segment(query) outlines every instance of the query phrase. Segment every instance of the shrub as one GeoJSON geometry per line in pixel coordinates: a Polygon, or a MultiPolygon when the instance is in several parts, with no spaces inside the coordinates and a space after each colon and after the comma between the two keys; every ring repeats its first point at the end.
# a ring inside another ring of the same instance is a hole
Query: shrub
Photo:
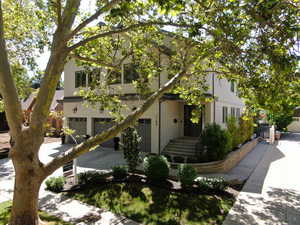
{"type": "Polygon", "coordinates": [[[212,189],[218,191],[225,191],[228,186],[228,183],[223,179],[225,178],[219,177],[202,177],[197,179],[196,182],[199,188],[208,189],[212,189]]]}
{"type": "Polygon", "coordinates": [[[251,139],[252,134],[253,136],[254,128],[253,119],[252,117],[248,117],[242,116],[244,117],[241,117],[239,122],[240,128],[240,135],[241,143],[243,143],[251,139]]]}
{"type": "Polygon", "coordinates": [[[206,146],[206,153],[209,161],[213,161],[220,160],[224,159],[227,154],[231,149],[231,138],[229,134],[229,133],[224,130],[218,125],[214,123],[212,124],[207,125],[201,134],[200,138],[202,143],[205,148],[206,146]]]}
{"type": "Polygon", "coordinates": [[[237,147],[238,145],[242,143],[240,132],[240,130],[238,122],[236,118],[232,116],[228,118],[226,126],[227,126],[227,130],[229,133],[231,137],[232,143],[232,147],[233,149],[237,147]]]}
{"type": "Polygon", "coordinates": [[[99,172],[95,171],[86,171],[88,172],[79,173],[78,176],[78,183],[81,184],[85,185],[86,184],[97,184],[105,181],[105,175],[99,172]]]}
{"type": "Polygon", "coordinates": [[[197,176],[197,172],[196,171],[192,166],[185,164],[181,164],[178,169],[178,176],[180,183],[181,181],[181,186],[184,188],[190,188],[194,184],[194,180],[195,180],[197,176]]]}
{"type": "Polygon", "coordinates": [[[125,129],[122,135],[122,148],[124,152],[124,157],[128,165],[128,167],[130,171],[134,171],[138,165],[141,161],[140,153],[139,144],[141,141],[141,136],[140,138],[135,128],[129,127],[126,129],[125,129]]]}
{"type": "Polygon", "coordinates": [[[128,174],[128,170],[126,166],[124,166],[118,165],[120,166],[115,166],[112,168],[113,174],[114,179],[124,179],[126,178],[128,174]]]}
{"type": "Polygon", "coordinates": [[[157,182],[166,180],[168,178],[170,165],[169,164],[167,160],[164,156],[159,156],[155,155],[157,156],[149,156],[144,159],[143,168],[144,166],[144,171],[148,179],[151,181],[157,182]]]}
{"type": "Polygon", "coordinates": [[[65,182],[65,178],[61,176],[59,177],[52,177],[47,180],[46,179],[45,185],[46,183],[46,190],[53,191],[51,192],[55,192],[57,193],[62,191],[64,187],[65,182]]]}

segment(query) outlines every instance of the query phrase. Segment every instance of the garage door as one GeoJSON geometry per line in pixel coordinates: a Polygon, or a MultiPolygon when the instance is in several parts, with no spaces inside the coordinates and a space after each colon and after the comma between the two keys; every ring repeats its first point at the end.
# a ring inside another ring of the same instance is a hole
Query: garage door
{"type": "Polygon", "coordinates": [[[140,145],[141,151],[146,152],[151,152],[151,119],[139,119],[138,128],[137,126],[137,131],[141,138],[141,143],[140,145]]]}
{"type": "MultiPolygon", "coordinates": [[[[69,128],[75,131],[72,135],[76,140],[79,143],[83,141],[87,132],[87,119],[85,118],[69,118],[69,128]]],[[[75,143],[75,141],[71,138],[69,136],[68,141],[70,143],[75,143]]]]}
{"type": "MultiPolygon", "coordinates": [[[[113,123],[111,118],[94,118],[93,121],[94,126],[93,130],[93,134],[95,135],[100,133],[109,128],[113,126],[114,123],[113,123]]],[[[114,148],[114,143],[113,138],[101,144],[101,146],[105,147],[114,148]]]]}

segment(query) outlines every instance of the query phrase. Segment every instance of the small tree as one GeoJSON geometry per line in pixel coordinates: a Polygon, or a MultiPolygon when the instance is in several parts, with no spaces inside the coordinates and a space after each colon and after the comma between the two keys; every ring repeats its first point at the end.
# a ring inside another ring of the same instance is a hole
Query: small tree
{"type": "Polygon", "coordinates": [[[227,130],[231,136],[232,138],[232,148],[234,148],[238,146],[242,142],[240,132],[240,128],[238,122],[236,118],[232,116],[228,118],[226,126],[227,126],[227,130]]]}
{"type": "Polygon", "coordinates": [[[239,122],[240,130],[240,136],[242,143],[247,142],[245,141],[250,140],[252,135],[253,135],[254,129],[253,123],[253,119],[252,117],[248,117],[242,116],[244,117],[241,117],[239,122]]]}
{"type": "Polygon", "coordinates": [[[139,143],[141,142],[141,138],[138,134],[136,129],[133,127],[129,127],[125,129],[122,135],[122,148],[124,152],[124,157],[128,165],[130,171],[134,171],[140,162],[141,162],[140,153],[139,143]]]}

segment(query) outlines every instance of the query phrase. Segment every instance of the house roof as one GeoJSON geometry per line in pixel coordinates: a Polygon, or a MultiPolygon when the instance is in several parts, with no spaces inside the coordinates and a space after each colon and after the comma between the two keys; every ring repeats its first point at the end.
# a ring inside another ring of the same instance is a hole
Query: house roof
{"type": "MultiPolygon", "coordinates": [[[[57,90],[56,89],[55,94],[50,107],[50,111],[54,111],[56,107],[59,103],[58,101],[63,99],[64,97],[64,90],[57,90]]],[[[23,110],[28,110],[32,104],[32,103],[36,97],[36,94],[34,93],[32,93],[28,98],[21,102],[22,111],[23,110]]]]}
{"type": "Polygon", "coordinates": [[[21,102],[22,111],[23,110],[28,110],[31,105],[31,104],[35,98],[37,96],[35,95],[37,94],[33,93],[31,94],[30,95],[30,96],[21,102]]]}

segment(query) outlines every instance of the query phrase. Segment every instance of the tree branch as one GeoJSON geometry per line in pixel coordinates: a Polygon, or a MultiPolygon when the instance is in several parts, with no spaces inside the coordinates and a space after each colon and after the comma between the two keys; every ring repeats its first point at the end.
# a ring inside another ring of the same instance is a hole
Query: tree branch
{"type": "Polygon", "coordinates": [[[32,121],[29,128],[39,134],[42,134],[44,129],[44,124],[48,118],[49,112],[50,107],[54,96],[57,84],[64,69],[65,62],[68,55],[67,46],[66,35],[69,34],[80,4],[80,0],[68,0],[62,14],[62,24],[60,27],[58,26],[53,36],[53,40],[51,46],[51,52],[44,75],[39,92],[36,99],[36,103],[32,113],[32,121]]]}
{"type": "Polygon", "coordinates": [[[104,6],[92,15],[87,19],[85,20],[76,27],[70,34],[67,38],[67,40],[69,40],[75,36],[79,31],[85,27],[90,23],[95,20],[102,14],[105,12],[109,11],[111,9],[117,4],[125,0],[112,0],[109,2],[104,6]]]}
{"type": "Polygon", "coordinates": [[[57,1],[56,5],[57,3],[56,9],[57,7],[57,22],[59,27],[61,26],[62,22],[62,7],[61,0],[57,0],[57,1]]]}
{"type": "Polygon", "coordinates": [[[0,3],[0,91],[4,101],[6,114],[8,121],[12,136],[16,136],[21,133],[22,127],[22,119],[23,117],[16,86],[13,78],[11,72],[7,54],[6,45],[4,37],[4,31],[3,24],[4,26],[3,18],[1,0],[0,3]]]}
{"type": "Polygon", "coordinates": [[[131,25],[125,28],[115,30],[111,30],[106,32],[95,35],[78,42],[75,44],[69,47],[69,51],[71,51],[79,47],[84,45],[89,42],[97,39],[100,38],[108,36],[111,36],[115,34],[119,34],[123,33],[139,28],[144,27],[157,25],[160,26],[165,26],[170,25],[168,26],[183,27],[191,27],[198,26],[200,25],[181,24],[179,24],[171,22],[164,22],[156,21],[152,21],[150,22],[143,22],[131,25]]]}
{"type": "Polygon", "coordinates": [[[119,62],[115,64],[111,63],[106,63],[102,61],[95,59],[94,59],[87,57],[81,56],[77,54],[70,54],[71,57],[82,61],[93,63],[100,65],[104,67],[109,68],[114,70],[117,68],[115,67],[120,67],[122,63],[123,63],[125,59],[131,55],[129,52],[128,54],[124,55],[120,60],[119,62]]]}
{"type": "Polygon", "coordinates": [[[83,154],[87,152],[92,148],[114,137],[129,126],[135,123],[136,120],[147,110],[148,110],[151,105],[165,93],[171,89],[179,80],[185,76],[188,69],[188,67],[185,67],[182,72],[177,74],[156,92],[149,97],[142,105],[142,106],[137,109],[128,116],[121,122],[117,124],[103,132],[72,148],[70,152],[64,155],[59,156],[46,165],[45,165],[44,169],[45,175],[49,175],[64,164],[83,154]]]}

